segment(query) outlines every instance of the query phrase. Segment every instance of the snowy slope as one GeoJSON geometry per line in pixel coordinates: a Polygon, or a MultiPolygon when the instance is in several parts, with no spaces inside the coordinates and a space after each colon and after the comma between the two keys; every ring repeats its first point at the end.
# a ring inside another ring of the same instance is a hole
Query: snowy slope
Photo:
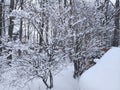
{"type": "Polygon", "coordinates": [[[84,73],[83,74],[80,79],[79,86],[80,84],[80,90],[120,90],[120,48],[116,48],[114,47],[108,51],[100,60],[101,61],[98,61],[96,65],[91,68],[84,73]]]}
{"type": "Polygon", "coordinates": [[[58,75],[55,77],[54,85],[55,85],[53,89],[51,90],[79,90],[79,86],[78,88],[79,84],[79,81],[78,80],[73,78],[73,65],[71,65],[69,66],[58,75]]]}
{"type": "MultiPolygon", "coordinates": [[[[54,77],[54,88],[50,90],[79,90],[79,80],[73,78],[73,73],[74,69],[73,71],[73,65],[71,64],[66,67],[59,73],[54,77]]],[[[26,84],[26,87],[19,89],[18,89],[14,87],[13,89],[13,87],[9,87],[8,85],[8,88],[6,84],[4,87],[1,83],[0,88],[0,90],[47,90],[46,87],[41,80],[37,78],[38,79],[34,79],[34,80],[29,82],[27,86],[26,84]]]]}

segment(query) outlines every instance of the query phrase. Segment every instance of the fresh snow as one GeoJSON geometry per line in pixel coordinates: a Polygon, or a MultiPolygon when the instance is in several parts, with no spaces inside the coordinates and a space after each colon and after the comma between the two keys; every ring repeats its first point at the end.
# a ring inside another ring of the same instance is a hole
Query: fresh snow
{"type": "MultiPolygon", "coordinates": [[[[73,77],[73,73],[74,69],[72,64],[71,64],[66,67],[60,72],[54,76],[54,87],[50,90],[79,90],[79,80],[78,79],[74,79],[73,77]]],[[[35,80],[29,82],[24,88],[18,89],[16,87],[12,88],[14,87],[9,87],[8,85],[8,88],[6,84],[4,87],[1,83],[0,88],[0,90],[47,90],[45,85],[44,84],[41,79],[38,78],[34,79],[35,80]]]]}
{"type": "Polygon", "coordinates": [[[80,90],[120,90],[120,48],[116,48],[114,47],[108,51],[97,63],[96,65],[92,67],[84,73],[82,75],[79,82],[80,88],[80,90]]]}
{"type": "Polygon", "coordinates": [[[79,86],[78,88],[79,85],[78,83],[79,83],[78,79],[74,79],[73,77],[73,73],[74,69],[73,71],[73,65],[71,65],[69,66],[59,74],[55,77],[54,86],[55,87],[51,90],[79,90],[79,86]]]}
{"type": "MultiPolygon", "coordinates": [[[[73,71],[73,65],[71,64],[65,68],[59,73],[54,77],[54,87],[51,89],[49,90],[79,90],[79,80],[78,79],[74,79],[73,77],[73,73],[74,69],[73,71]]],[[[31,88],[31,90],[46,90],[46,88],[44,84],[39,80],[34,80],[30,85],[29,83],[29,88],[31,88]]]]}
{"type": "MultiPolygon", "coordinates": [[[[95,60],[97,64],[92,67],[85,72],[84,72],[80,78],[76,79],[73,78],[73,74],[74,70],[73,65],[71,64],[66,67],[60,72],[54,76],[54,87],[50,90],[120,90],[120,48],[116,48],[114,47],[108,51],[102,58],[98,60],[98,59],[95,60]]],[[[41,80],[42,79],[37,78],[31,81],[23,88],[18,89],[17,87],[12,87],[6,84],[0,84],[0,90],[47,90],[45,85],[44,84],[41,80]]]]}

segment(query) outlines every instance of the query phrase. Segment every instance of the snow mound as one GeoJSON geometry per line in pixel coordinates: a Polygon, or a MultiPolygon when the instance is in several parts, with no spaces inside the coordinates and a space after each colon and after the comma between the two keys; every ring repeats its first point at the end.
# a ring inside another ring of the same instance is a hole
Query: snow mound
{"type": "Polygon", "coordinates": [[[113,48],[108,51],[99,61],[96,65],[92,67],[84,73],[82,75],[79,82],[80,88],[80,90],[120,90],[120,48],[113,47],[113,48]]]}

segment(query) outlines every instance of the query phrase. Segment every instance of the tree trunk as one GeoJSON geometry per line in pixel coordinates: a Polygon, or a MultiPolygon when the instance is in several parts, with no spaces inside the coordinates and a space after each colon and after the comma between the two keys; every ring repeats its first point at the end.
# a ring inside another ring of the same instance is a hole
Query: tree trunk
{"type": "Polygon", "coordinates": [[[64,0],[64,9],[67,5],[67,0],[64,0]]]}
{"type": "Polygon", "coordinates": [[[50,89],[53,88],[53,77],[51,71],[49,69],[50,77],[50,89]]]}
{"type": "Polygon", "coordinates": [[[104,12],[105,18],[105,22],[104,22],[105,24],[108,20],[108,14],[109,16],[108,12],[109,2],[109,0],[105,0],[104,5],[105,3],[105,14],[104,12]]]}
{"type": "Polygon", "coordinates": [[[2,45],[1,47],[2,43],[2,39],[1,41],[2,36],[3,26],[3,21],[2,17],[3,19],[2,13],[3,15],[2,10],[3,12],[2,2],[0,2],[0,56],[2,52],[2,45]]]}
{"type": "Polygon", "coordinates": [[[50,69],[49,72],[49,79],[50,77],[49,81],[50,79],[50,84],[47,83],[47,79],[42,77],[41,77],[43,81],[43,82],[46,86],[48,90],[49,89],[53,88],[53,77],[50,69]]]}
{"type": "Polygon", "coordinates": [[[29,33],[30,29],[30,20],[28,20],[28,24],[27,31],[27,38],[29,41],[29,37],[30,31],[29,33]]]}
{"type": "MultiPolygon", "coordinates": [[[[48,13],[45,12],[45,16],[44,20],[46,25],[45,27],[46,37],[46,44],[49,44],[48,40],[49,42],[49,35],[48,37],[49,33],[48,35],[49,29],[49,17],[48,13]]],[[[48,4],[48,1],[46,0],[45,3],[48,4]]],[[[47,6],[44,7],[47,9],[47,6]]]]}
{"type": "MultiPolygon", "coordinates": [[[[14,17],[12,16],[10,16],[10,20],[9,29],[8,33],[11,40],[12,40],[13,30],[14,26],[14,22],[13,21],[14,17]]],[[[14,0],[10,0],[10,14],[14,8],[14,0]]]]}
{"type": "MultiPolygon", "coordinates": [[[[20,21],[20,25],[19,36],[20,34],[19,38],[22,43],[22,37],[23,29],[22,25],[23,27],[23,21],[21,17],[20,21]]],[[[20,5],[22,11],[23,9],[23,0],[20,0],[20,5]]]]}
{"type": "Polygon", "coordinates": [[[116,0],[115,6],[116,8],[115,21],[114,20],[115,27],[113,39],[113,44],[112,42],[113,46],[118,47],[119,45],[119,0],[116,0]]]}
{"type": "Polygon", "coordinates": [[[2,37],[2,30],[3,26],[2,19],[3,18],[2,15],[3,8],[2,7],[2,2],[0,2],[0,37],[2,37]]]}
{"type": "MultiPolygon", "coordinates": [[[[40,27],[40,31],[38,32],[40,32],[39,37],[39,45],[42,46],[43,40],[44,42],[43,35],[43,31],[45,27],[45,22],[44,17],[45,19],[45,14],[44,9],[43,9],[41,13],[41,16],[42,20],[39,26],[40,27]]],[[[42,0],[41,4],[41,8],[44,8],[45,7],[45,0],[42,0]]]]}
{"type": "Polygon", "coordinates": [[[49,35],[48,37],[49,33],[48,35],[49,29],[49,20],[48,19],[50,18],[46,17],[47,21],[46,19],[46,44],[49,44],[48,40],[49,42],[49,35]]]}
{"type": "MultiPolygon", "coordinates": [[[[69,23],[69,27],[72,31],[72,34],[75,34],[76,36],[71,37],[73,38],[72,39],[72,40],[74,47],[75,45],[74,50],[75,54],[79,53],[78,52],[78,47],[77,43],[78,45],[77,38],[77,37],[76,38],[77,35],[77,30],[76,27],[72,26],[72,22],[75,20],[76,20],[76,1],[74,0],[70,0],[70,8],[71,6],[70,15],[75,17],[74,18],[74,19],[71,19],[70,17],[69,23]]],[[[76,78],[79,76],[80,76],[81,70],[80,72],[81,68],[81,64],[80,66],[81,60],[77,59],[79,60],[73,60],[74,66],[74,73],[73,77],[76,78]]],[[[74,57],[77,58],[77,55],[74,57]]]]}
{"type": "MultiPolygon", "coordinates": [[[[0,13],[1,11],[2,19],[1,18],[2,21],[2,32],[5,32],[5,9],[4,11],[5,7],[5,1],[3,0],[1,0],[0,4],[1,2],[1,8],[0,13]]],[[[2,33],[2,35],[3,35],[3,34],[2,33]]]]}
{"type": "Polygon", "coordinates": [[[20,34],[19,38],[22,43],[22,37],[23,27],[22,29],[23,21],[21,17],[20,21],[20,25],[19,36],[20,34]]]}

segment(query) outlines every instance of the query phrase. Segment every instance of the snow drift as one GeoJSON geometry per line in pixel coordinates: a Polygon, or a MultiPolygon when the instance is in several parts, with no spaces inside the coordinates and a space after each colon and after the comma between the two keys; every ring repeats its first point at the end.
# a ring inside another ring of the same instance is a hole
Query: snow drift
{"type": "Polygon", "coordinates": [[[97,63],[96,65],[92,67],[84,73],[82,75],[79,82],[80,86],[80,90],[120,90],[120,48],[116,48],[114,47],[108,51],[97,63]]]}

